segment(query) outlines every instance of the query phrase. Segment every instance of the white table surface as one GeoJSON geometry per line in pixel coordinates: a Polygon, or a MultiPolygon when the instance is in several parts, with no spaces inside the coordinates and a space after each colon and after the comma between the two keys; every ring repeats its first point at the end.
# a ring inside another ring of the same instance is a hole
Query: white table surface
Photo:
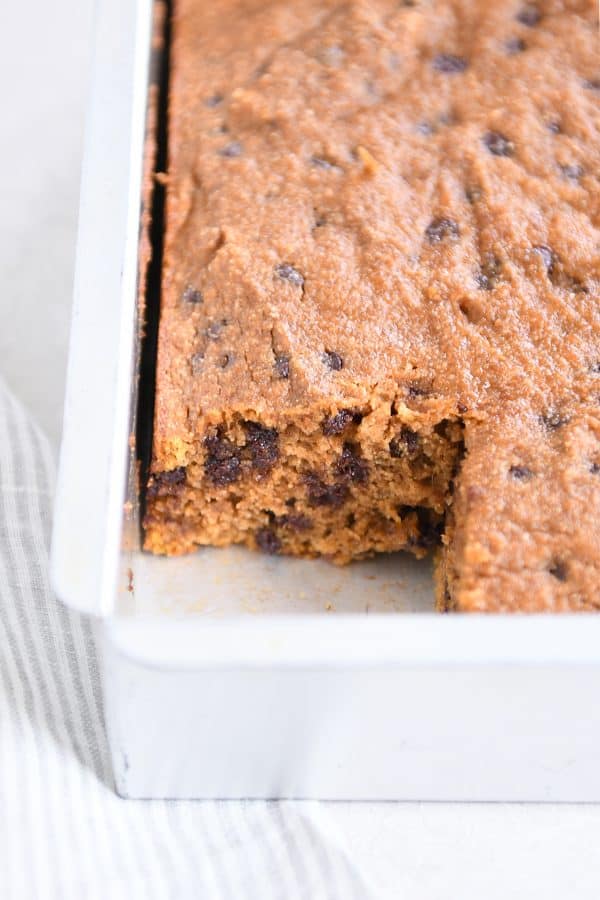
{"type": "MultiPolygon", "coordinates": [[[[73,260],[92,7],[90,0],[32,0],[28,3],[5,3],[0,16],[0,65],[3,117],[0,149],[0,265],[2,288],[0,300],[0,371],[47,432],[55,447],[59,442],[68,330],[73,260]]],[[[402,804],[334,804],[330,809],[347,839],[349,851],[381,889],[381,896],[429,900],[436,898],[529,898],[597,898],[600,894],[600,810],[599,806],[402,804]]]]}

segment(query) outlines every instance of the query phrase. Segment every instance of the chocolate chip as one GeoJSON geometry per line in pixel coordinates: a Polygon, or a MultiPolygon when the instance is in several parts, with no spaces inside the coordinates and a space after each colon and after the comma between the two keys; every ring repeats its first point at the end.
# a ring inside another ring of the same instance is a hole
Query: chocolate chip
{"type": "Polygon", "coordinates": [[[525,42],[522,38],[518,37],[511,37],[505,42],[505,46],[506,52],[510,55],[515,55],[524,51],[527,46],[525,42]]]}
{"type": "Polygon", "coordinates": [[[303,531],[310,530],[313,526],[313,521],[308,516],[301,514],[286,514],[275,517],[275,524],[279,527],[286,528],[292,531],[303,531]]]}
{"type": "Polygon", "coordinates": [[[287,355],[279,354],[275,356],[274,369],[279,379],[288,379],[290,372],[290,361],[287,355]]]}
{"type": "Polygon", "coordinates": [[[227,320],[223,319],[221,320],[216,320],[208,323],[205,332],[206,337],[212,340],[218,340],[222,333],[223,329],[227,324],[227,320]]]}
{"type": "Polygon", "coordinates": [[[468,410],[468,406],[465,404],[461,402],[457,402],[457,410],[459,414],[465,414],[468,410]]]}
{"type": "Polygon", "coordinates": [[[509,475],[516,480],[523,481],[527,481],[533,478],[534,473],[530,468],[524,465],[512,465],[509,469],[509,475]]]}
{"type": "Polygon", "coordinates": [[[533,252],[538,255],[541,259],[546,271],[549,276],[553,274],[556,258],[553,251],[546,245],[537,245],[533,247],[533,252]]]}
{"type": "Polygon", "coordinates": [[[431,393],[431,387],[416,383],[412,382],[407,387],[407,391],[408,397],[413,399],[423,397],[428,397],[431,393]]]}
{"type": "Polygon", "coordinates": [[[434,133],[434,129],[432,125],[428,121],[423,121],[418,124],[416,129],[418,133],[426,136],[430,136],[434,133]]]}
{"type": "Polygon", "coordinates": [[[487,253],[482,260],[480,271],[477,276],[477,282],[480,289],[490,291],[496,287],[500,279],[501,266],[501,262],[493,253],[487,253]]]}
{"type": "Polygon", "coordinates": [[[417,506],[416,509],[418,526],[420,534],[417,544],[424,549],[430,548],[439,544],[443,528],[443,523],[437,515],[433,511],[423,507],[417,506]]]}
{"type": "Polygon", "coordinates": [[[150,498],[158,496],[172,496],[177,494],[180,486],[184,484],[186,480],[186,471],[185,467],[179,467],[172,470],[155,473],[151,475],[148,482],[146,494],[150,498]]]}
{"type": "Polygon", "coordinates": [[[420,447],[420,439],[418,433],[414,431],[407,426],[403,426],[399,434],[392,439],[389,444],[389,449],[390,455],[394,458],[400,458],[413,455],[419,451],[420,447]]]}
{"type": "Polygon", "coordinates": [[[597,375],[600,374],[600,361],[599,361],[592,363],[589,368],[590,373],[597,375]]]}
{"type": "Polygon", "coordinates": [[[184,290],[182,296],[183,302],[196,305],[203,303],[203,296],[201,291],[188,285],[184,290]]]}
{"type": "Polygon", "coordinates": [[[255,535],[256,546],[263,552],[270,555],[275,555],[279,553],[281,549],[281,542],[277,535],[270,528],[264,527],[258,530],[255,535]]]}
{"type": "Polygon", "coordinates": [[[241,156],[243,150],[242,145],[239,141],[231,141],[219,150],[219,155],[225,158],[235,158],[241,156]]]}
{"type": "Polygon", "coordinates": [[[567,164],[565,165],[560,165],[560,169],[564,177],[570,180],[578,180],[584,173],[583,167],[579,164],[567,164]]]}
{"type": "Polygon", "coordinates": [[[439,543],[443,528],[443,524],[439,516],[431,510],[425,507],[419,506],[411,506],[403,505],[398,508],[398,513],[403,521],[415,515],[416,520],[417,534],[409,536],[407,543],[407,547],[417,547],[423,549],[429,549],[439,543]]]}
{"type": "Polygon", "coordinates": [[[435,218],[426,228],[425,233],[428,239],[431,244],[436,244],[446,239],[457,240],[460,234],[459,226],[454,220],[447,218],[435,218]]]}
{"type": "Polygon", "coordinates": [[[275,267],[275,272],[278,277],[291,283],[296,286],[302,287],[304,284],[304,277],[296,268],[288,264],[280,264],[275,267]]]}
{"type": "Polygon", "coordinates": [[[561,133],[562,129],[560,121],[556,120],[550,120],[547,124],[548,131],[552,134],[556,135],[561,133]]]}
{"type": "Polygon", "coordinates": [[[567,579],[568,574],[568,570],[567,566],[565,562],[559,560],[552,563],[548,570],[551,575],[559,581],[564,583],[567,579]]]}
{"type": "Polygon", "coordinates": [[[233,358],[230,354],[224,353],[218,358],[217,363],[218,366],[223,369],[227,368],[231,363],[233,358]]]}
{"type": "Polygon", "coordinates": [[[252,466],[256,470],[263,475],[269,472],[279,458],[279,438],[278,431],[273,428],[268,428],[257,422],[245,420],[242,424],[246,435],[246,443],[244,448],[249,454],[252,466]]]}
{"type": "Polygon", "coordinates": [[[437,55],[433,58],[432,65],[436,71],[446,74],[454,74],[464,72],[468,66],[468,61],[462,57],[452,54],[441,53],[437,55]]]}
{"type": "Polygon", "coordinates": [[[596,91],[600,91],[600,79],[585,79],[582,86],[586,89],[596,91]]]}
{"type": "Polygon", "coordinates": [[[304,476],[303,480],[307,489],[309,505],[317,507],[322,506],[329,506],[333,508],[339,508],[346,502],[349,493],[347,485],[342,483],[326,484],[315,472],[309,472],[304,476]]]}
{"type": "Polygon", "coordinates": [[[600,463],[596,462],[592,462],[590,466],[590,473],[595,475],[600,474],[600,463]]]}
{"type": "Polygon", "coordinates": [[[496,156],[509,157],[513,155],[515,147],[513,142],[501,133],[496,131],[489,131],[484,136],[483,141],[489,152],[496,156]]]}
{"type": "Polygon", "coordinates": [[[241,474],[241,465],[239,453],[239,448],[219,431],[214,435],[209,435],[204,439],[203,444],[207,454],[204,461],[204,469],[206,477],[214,486],[225,486],[238,480],[241,474]]]}
{"type": "Polygon", "coordinates": [[[212,108],[216,107],[222,103],[224,98],[222,94],[216,93],[206,98],[204,102],[207,107],[212,108]]]}
{"type": "Polygon", "coordinates": [[[324,419],[321,425],[324,436],[330,436],[339,435],[344,432],[349,425],[354,424],[359,424],[362,419],[362,415],[355,410],[343,409],[333,416],[328,417],[324,419]]]}
{"type": "Polygon", "coordinates": [[[548,411],[540,417],[540,421],[547,430],[551,432],[558,430],[569,422],[569,418],[561,414],[559,410],[554,409],[548,411]]]}
{"type": "Polygon", "coordinates": [[[346,443],[343,448],[342,454],[334,465],[334,471],[337,476],[347,481],[361,483],[367,483],[369,476],[369,466],[367,461],[360,456],[359,448],[356,444],[346,443]]]}
{"type": "Polygon", "coordinates": [[[322,355],[322,361],[331,371],[340,371],[344,366],[344,362],[342,357],[337,352],[333,351],[325,350],[322,355]]]}
{"type": "Polygon", "coordinates": [[[528,27],[534,27],[541,21],[541,13],[536,6],[529,4],[521,8],[516,17],[518,22],[528,27]]]}

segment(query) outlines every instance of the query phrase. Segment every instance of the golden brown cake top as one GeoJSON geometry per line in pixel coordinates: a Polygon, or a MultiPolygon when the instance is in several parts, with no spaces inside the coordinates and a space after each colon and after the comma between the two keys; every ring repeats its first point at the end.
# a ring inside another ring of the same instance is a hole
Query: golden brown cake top
{"type": "Polygon", "coordinates": [[[600,93],[595,2],[453,2],[277,2],[177,0],[171,70],[168,216],[160,358],[156,452],[166,468],[173,444],[204,431],[204,415],[225,408],[260,410],[269,421],[323,399],[329,402],[368,398],[383,385],[410,384],[487,416],[506,399],[527,396],[540,415],[598,392],[599,329],[600,93]]]}

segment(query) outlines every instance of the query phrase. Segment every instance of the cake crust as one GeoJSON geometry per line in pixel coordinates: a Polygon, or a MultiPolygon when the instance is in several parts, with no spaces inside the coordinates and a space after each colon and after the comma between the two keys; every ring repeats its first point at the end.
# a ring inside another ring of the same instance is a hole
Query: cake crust
{"type": "Polygon", "coordinates": [[[597,21],[594,0],[546,0],[537,4],[451,0],[404,5],[386,0],[287,3],[234,0],[213,4],[176,0],[174,13],[169,115],[169,172],[153,459],[145,526],[147,549],[164,553],[187,552],[202,544],[244,543],[270,553],[323,554],[341,563],[376,551],[406,548],[422,555],[442,538],[438,567],[439,606],[450,609],[496,610],[589,609],[600,604],[600,96],[597,21]]]}

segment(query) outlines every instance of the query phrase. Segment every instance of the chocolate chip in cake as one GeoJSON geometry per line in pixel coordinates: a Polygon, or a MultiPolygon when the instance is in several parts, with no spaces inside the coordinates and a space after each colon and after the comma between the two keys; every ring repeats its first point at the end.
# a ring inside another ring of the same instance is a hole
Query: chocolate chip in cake
{"type": "Polygon", "coordinates": [[[303,531],[310,530],[313,526],[313,520],[304,514],[291,514],[285,514],[275,517],[275,524],[279,527],[286,528],[292,531],[303,531]]]}
{"type": "Polygon", "coordinates": [[[518,37],[510,37],[505,43],[505,49],[508,55],[515,55],[525,51],[527,46],[525,42],[522,38],[518,37]]]}
{"type": "Polygon", "coordinates": [[[528,481],[532,478],[534,474],[532,470],[527,466],[518,464],[519,465],[512,465],[509,469],[509,473],[514,480],[523,481],[528,481]]]}
{"type": "Polygon", "coordinates": [[[443,523],[438,515],[433,510],[419,506],[415,507],[420,535],[416,544],[424,549],[428,549],[439,544],[443,529],[443,523]]]}
{"type": "Polygon", "coordinates": [[[186,467],[180,467],[171,470],[155,473],[151,475],[148,482],[146,494],[150,498],[158,496],[172,496],[176,494],[180,488],[186,481],[186,467]]]}
{"type": "Polygon", "coordinates": [[[355,410],[343,409],[334,415],[324,419],[321,425],[324,436],[333,436],[342,434],[351,424],[359,424],[362,419],[362,415],[355,410]]]}
{"type": "Polygon", "coordinates": [[[420,448],[420,438],[418,434],[407,426],[403,426],[399,434],[392,439],[389,444],[389,449],[390,455],[394,458],[402,458],[408,455],[411,456],[418,452],[420,448]]]}
{"type": "Polygon", "coordinates": [[[243,149],[242,144],[238,141],[231,141],[219,150],[219,155],[225,158],[236,158],[242,155],[243,149]]]}
{"type": "Polygon", "coordinates": [[[340,371],[344,366],[344,362],[342,357],[337,352],[333,351],[325,350],[322,355],[322,361],[331,371],[340,371]]]}
{"type": "Polygon", "coordinates": [[[432,391],[431,386],[414,382],[411,382],[407,387],[407,391],[408,397],[412,399],[426,397],[430,395],[432,391]]]}
{"type": "Polygon", "coordinates": [[[423,121],[418,123],[416,127],[417,132],[425,136],[431,136],[434,132],[434,127],[429,121],[423,121]]]}
{"type": "Polygon", "coordinates": [[[596,91],[600,91],[600,79],[586,79],[583,83],[583,87],[588,90],[596,91]]]}
{"type": "Polygon", "coordinates": [[[436,244],[441,242],[446,239],[455,240],[459,238],[460,232],[458,224],[452,219],[444,217],[440,217],[433,220],[427,227],[425,231],[426,236],[431,244],[436,244]]]}
{"type": "Polygon", "coordinates": [[[304,476],[303,480],[307,489],[308,497],[308,501],[311,506],[329,506],[333,508],[339,508],[346,502],[349,492],[347,485],[343,483],[326,484],[315,472],[309,472],[304,476]]]}
{"type": "Polygon", "coordinates": [[[222,103],[224,98],[222,94],[218,93],[214,93],[214,94],[206,98],[204,102],[206,106],[210,108],[214,108],[218,106],[222,103]]]}
{"type": "Polygon", "coordinates": [[[432,61],[432,67],[438,72],[446,74],[455,74],[464,72],[468,66],[468,61],[463,57],[447,53],[442,53],[435,56],[432,61]]]}
{"type": "Polygon", "coordinates": [[[549,276],[553,274],[556,258],[553,251],[546,245],[537,245],[533,247],[533,252],[540,257],[546,271],[549,276]]]}
{"type": "Polygon", "coordinates": [[[256,546],[263,552],[270,555],[275,555],[279,553],[281,549],[281,541],[274,531],[267,527],[263,527],[258,530],[255,535],[256,546]]]}
{"type": "Polygon", "coordinates": [[[275,272],[278,277],[296,286],[302,287],[304,284],[304,278],[300,271],[290,264],[280,264],[275,267],[275,272]]]}
{"type": "Polygon", "coordinates": [[[238,480],[241,474],[241,464],[238,447],[218,430],[215,435],[209,435],[205,437],[203,444],[207,454],[204,461],[204,469],[206,477],[214,486],[225,486],[238,480]]]}
{"type": "Polygon", "coordinates": [[[290,360],[288,356],[283,354],[277,354],[274,363],[274,369],[278,378],[283,379],[288,379],[290,372],[290,360]]]}
{"type": "Polygon", "coordinates": [[[494,131],[489,131],[484,136],[483,141],[489,152],[496,156],[505,157],[511,157],[514,153],[515,147],[513,142],[500,132],[494,131]]]}
{"type": "Polygon", "coordinates": [[[564,583],[567,579],[568,575],[568,569],[566,563],[559,560],[555,560],[551,565],[548,570],[551,575],[559,581],[564,583]]]}
{"type": "Polygon", "coordinates": [[[228,368],[231,364],[233,360],[233,355],[226,353],[219,355],[217,360],[217,364],[220,368],[224,369],[228,368]]]}
{"type": "Polygon", "coordinates": [[[457,401],[457,412],[460,414],[464,414],[468,412],[468,406],[465,404],[459,401],[458,403],[457,401]]]}
{"type": "Polygon", "coordinates": [[[369,466],[367,461],[360,456],[360,450],[359,446],[348,442],[344,445],[343,450],[341,455],[334,465],[334,471],[337,476],[347,481],[361,483],[367,483],[369,476],[369,466]]]}
{"type": "Polygon", "coordinates": [[[417,533],[409,536],[407,542],[407,547],[418,547],[422,549],[429,549],[439,543],[443,528],[443,524],[439,516],[433,510],[420,506],[400,505],[397,511],[402,521],[406,521],[414,517],[417,533]]]}
{"type": "Polygon", "coordinates": [[[242,424],[246,435],[245,451],[249,452],[252,467],[260,473],[265,474],[272,468],[279,458],[279,438],[278,431],[274,428],[268,428],[257,422],[245,420],[242,424]]]}
{"type": "Polygon", "coordinates": [[[222,334],[223,328],[228,324],[226,319],[221,320],[216,320],[209,322],[206,328],[205,333],[206,337],[211,340],[218,340],[222,334]]]}
{"type": "Polygon", "coordinates": [[[577,181],[584,173],[583,167],[579,164],[565,164],[560,166],[561,173],[565,178],[570,180],[577,181]]]}
{"type": "Polygon", "coordinates": [[[534,4],[527,4],[521,8],[516,17],[517,21],[528,27],[533,27],[539,24],[542,16],[540,11],[534,4]]]}
{"type": "Polygon", "coordinates": [[[492,253],[487,253],[482,260],[480,272],[477,275],[477,283],[480,289],[490,291],[496,287],[500,279],[501,265],[501,261],[492,253]]]}
{"type": "Polygon", "coordinates": [[[596,475],[600,474],[600,463],[596,462],[592,462],[590,465],[590,469],[589,470],[591,474],[596,475]]]}
{"type": "Polygon", "coordinates": [[[203,296],[200,290],[188,285],[184,290],[182,295],[182,299],[184,303],[195,305],[201,304],[203,301],[203,296]]]}
{"type": "Polygon", "coordinates": [[[547,128],[550,133],[556,135],[562,133],[562,127],[560,121],[556,119],[547,122],[547,128]]]}

